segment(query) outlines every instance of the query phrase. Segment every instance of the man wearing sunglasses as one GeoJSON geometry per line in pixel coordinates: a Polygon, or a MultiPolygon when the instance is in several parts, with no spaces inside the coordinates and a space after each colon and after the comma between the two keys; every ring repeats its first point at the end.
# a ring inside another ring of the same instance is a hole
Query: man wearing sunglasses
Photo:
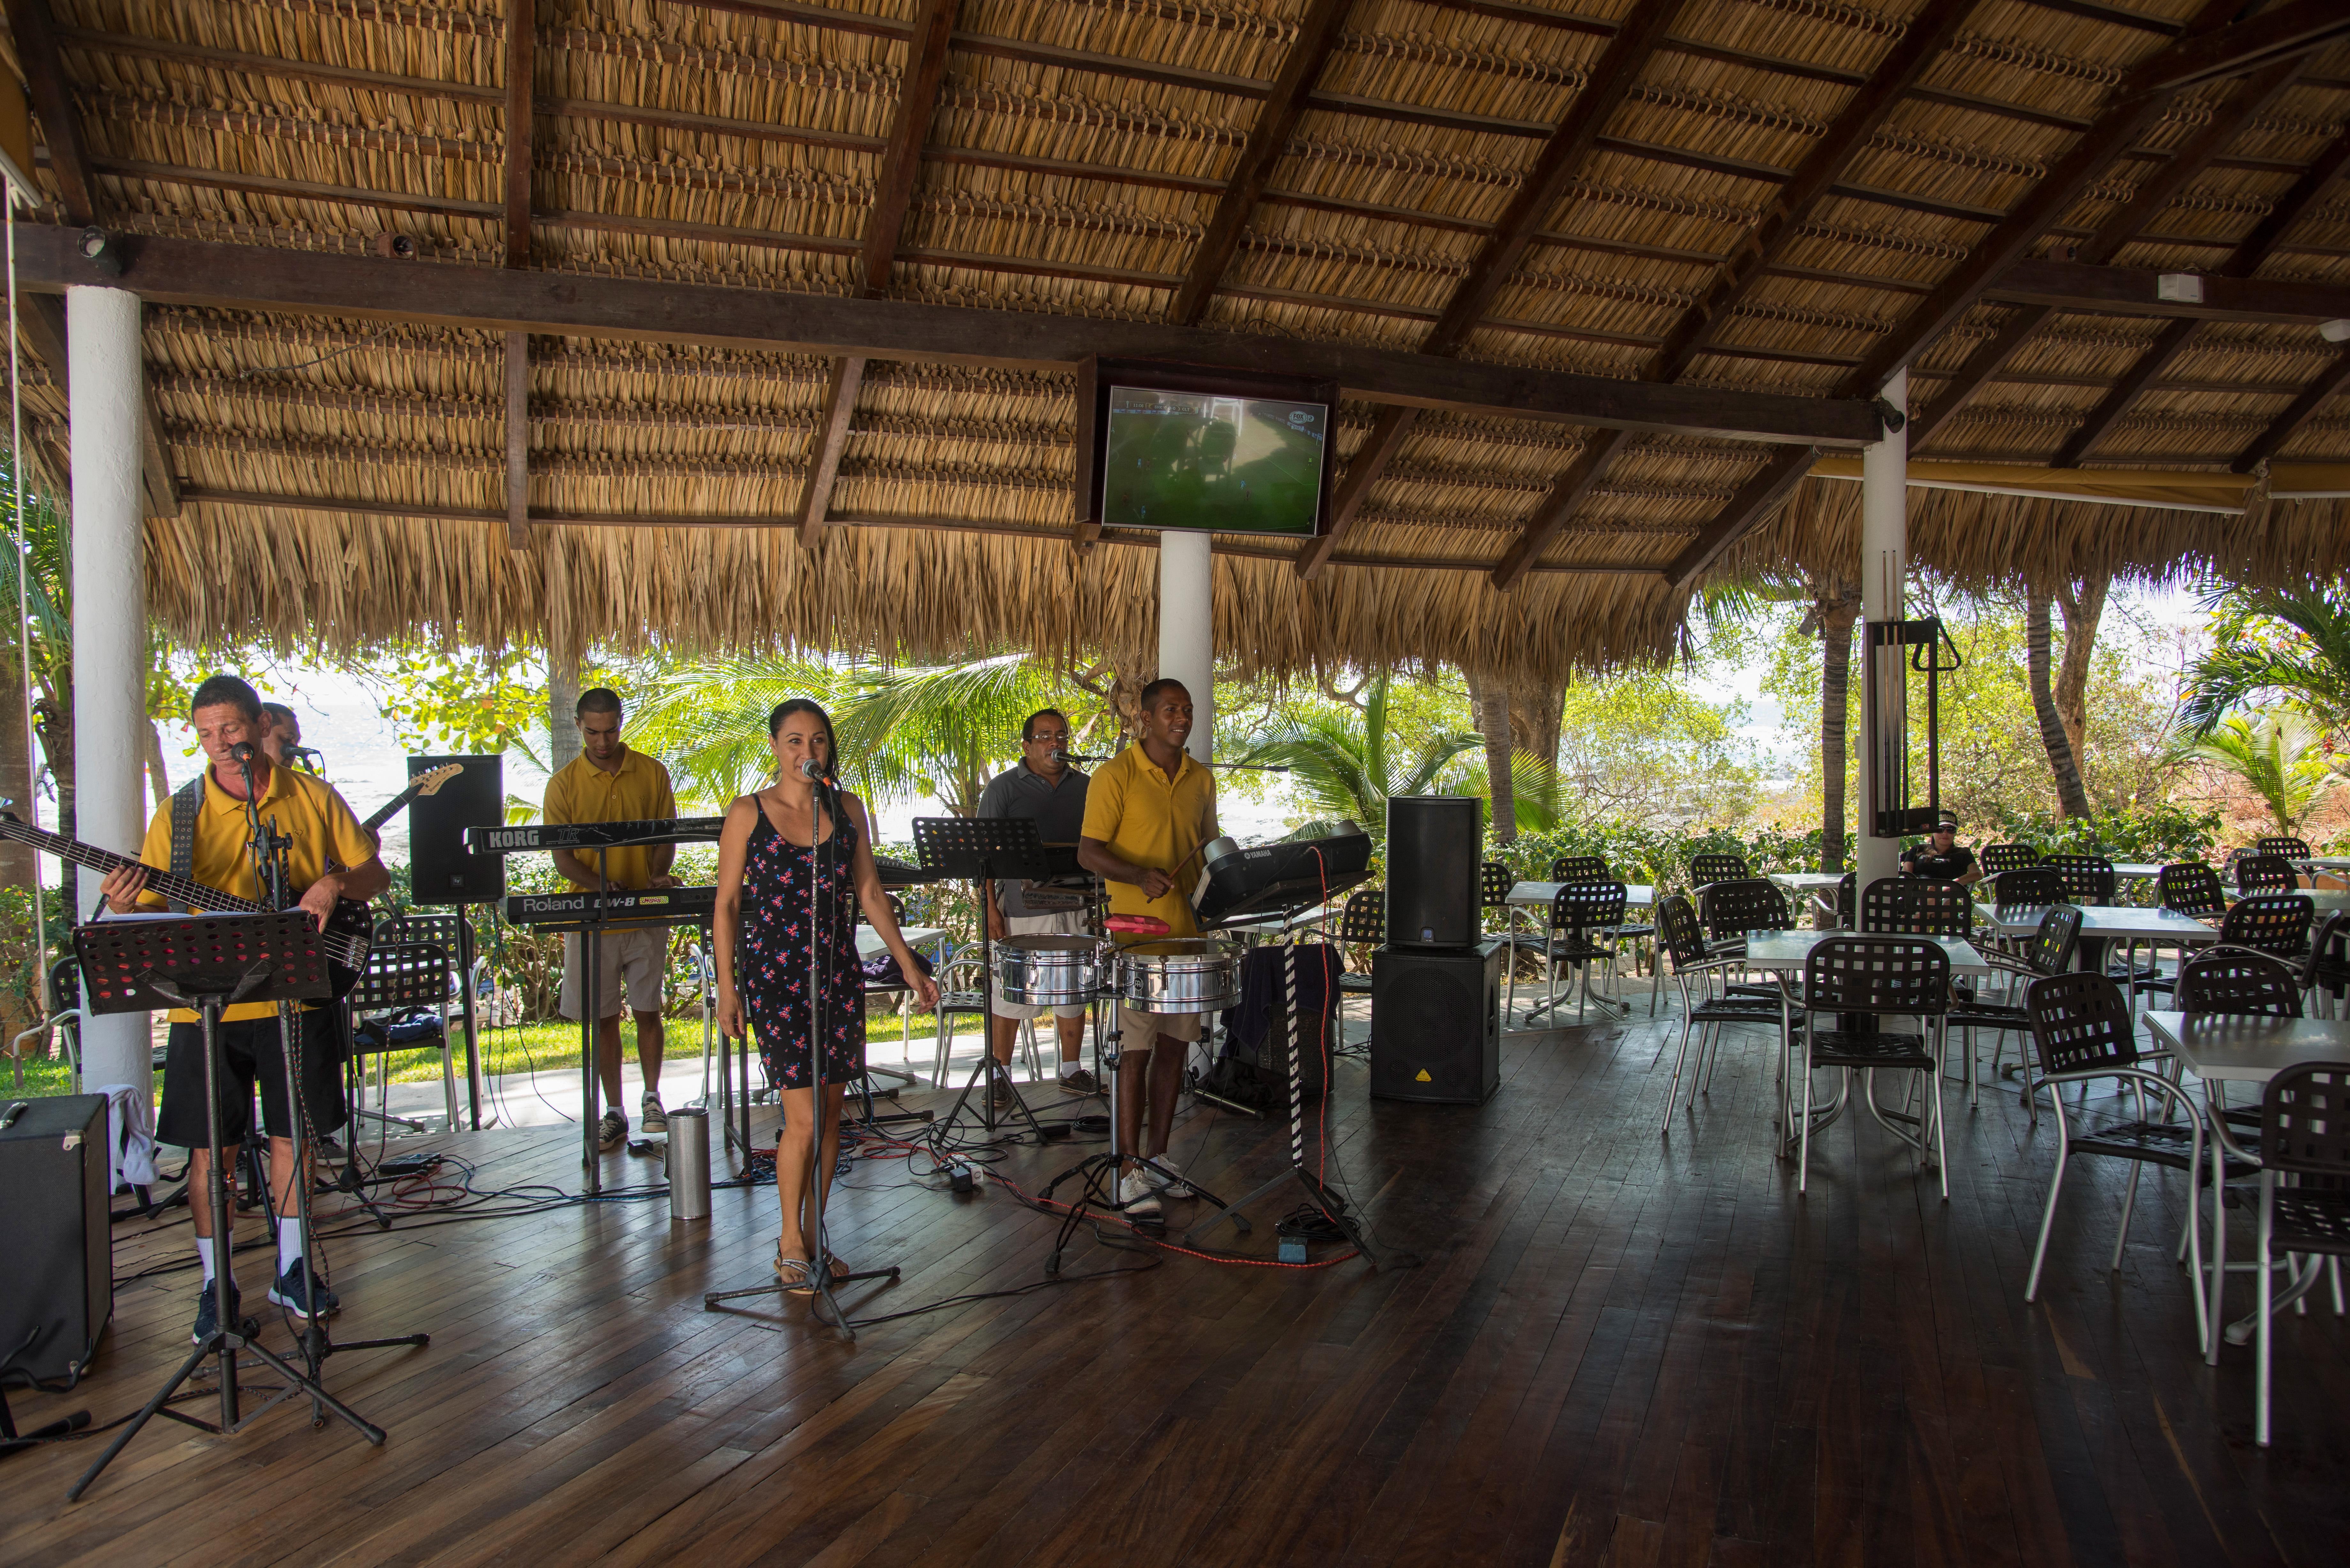
{"type": "Polygon", "coordinates": [[[1928,844],[1908,848],[1900,857],[1901,867],[1907,875],[1967,884],[1976,883],[1981,877],[1981,870],[1971,850],[1956,843],[1958,825],[1955,819],[1946,815],[1937,824],[1928,844]]]}

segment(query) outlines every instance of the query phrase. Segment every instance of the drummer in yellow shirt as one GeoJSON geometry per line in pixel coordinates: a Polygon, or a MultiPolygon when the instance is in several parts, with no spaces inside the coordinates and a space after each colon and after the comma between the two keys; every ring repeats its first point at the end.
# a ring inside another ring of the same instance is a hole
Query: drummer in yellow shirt
{"type": "MultiPolygon", "coordinates": [[[[1078,848],[1079,863],[1107,880],[1112,913],[1153,916],[1164,920],[1174,937],[1199,934],[1186,888],[1197,875],[1196,853],[1217,834],[1213,782],[1210,770],[1182,750],[1194,721],[1193,699],[1180,681],[1161,678],[1141,691],[1139,741],[1092,774],[1078,848]]],[[[1201,1037],[1200,1016],[1147,1013],[1121,1008],[1118,1106],[1119,1146],[1130,1157],[1121,1164],[1118,1202],[1129,1215],[1152,1216],[1160,1213],[1160,1197],[1191,1197],[1166,1153],[1190,1043],[1201,1037]],[[1149,1159],[1157,1169],[1138,1168],[1131,1156],[1149,1159]]]]}

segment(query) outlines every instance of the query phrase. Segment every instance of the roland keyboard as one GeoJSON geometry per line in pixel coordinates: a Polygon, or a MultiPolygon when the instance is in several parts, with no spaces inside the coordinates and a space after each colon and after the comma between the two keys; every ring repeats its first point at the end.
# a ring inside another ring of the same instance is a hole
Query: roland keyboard
{"type": "Polygon", "coordinates": [[[513,925],[558,930],[585,929],[601,908],[600,929],[613,929],[706,923],[714,909],[716,889],[712,885],[645,890],[611,891],[601,895],[581,891],[540,895],[522,894],[507,896],[504,906],[505,919],[513,925]]]}
{"type": "Polygon", "coordinates": [[[501,855],[541,851],[614,848],[632,846],[717,841],[724,824],[723,816],[468,827],[463,835],[466,847],[474,853],[501,855]]]}

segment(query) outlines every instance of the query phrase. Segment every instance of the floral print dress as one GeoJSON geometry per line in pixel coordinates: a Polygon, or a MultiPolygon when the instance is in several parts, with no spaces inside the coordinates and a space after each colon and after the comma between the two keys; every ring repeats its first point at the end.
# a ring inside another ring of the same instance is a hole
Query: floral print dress
{"type": "Polygon", "coordinates": [[[823,880],[815,898],[820,927],[816,971],[822,1027],[818,1044],[824,1084],[845,1084],[862,1074],[865,1040],[864,982],[854,936],[858,902],[853,871],[854,831],[844,823],[833,836],[813,849],[793,845],[776,830],[762,806],[746,848],[736,982],[771,1081],[785,1088],[808,1087],[810,882],[821,855],[823,880]]]}

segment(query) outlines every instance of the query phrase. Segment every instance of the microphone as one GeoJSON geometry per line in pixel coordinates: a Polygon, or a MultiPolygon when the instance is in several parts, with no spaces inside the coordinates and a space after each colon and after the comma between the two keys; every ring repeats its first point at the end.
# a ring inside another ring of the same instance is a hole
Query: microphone
{"type": "Polygon", "coordinates": [[[829,763],[814,757],[806,757],[799,762],[799,771],[804,778],[816,782],[829,783],[834,782],[829,763]]]}
{"type": "Polygon", "coordinates": [[[255,745],[250,742],[242,742],[233,744],[229,749],[229,753],[232,758],[240,762],[248,763],[254,761],[258,753],[255,745]]]}

